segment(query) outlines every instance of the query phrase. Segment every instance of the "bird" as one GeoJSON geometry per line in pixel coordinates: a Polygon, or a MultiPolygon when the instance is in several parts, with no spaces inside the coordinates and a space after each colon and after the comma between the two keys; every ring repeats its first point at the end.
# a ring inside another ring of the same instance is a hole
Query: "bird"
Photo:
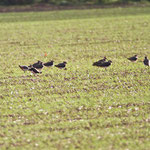
{"type": "Polygon", "coordinates": [[[64,61],[64,62],[57,65],[54,66],[61,69],[66,67],[67,62],[64,61]]]}
{"type": "Polygon", "coordinates": [[[33,67],[39,70],[40,70],[44,67],[42,62],[41,62],[37,65],[33,65],[33,67]]]}
{"type": "Polygon", "coordinates": [[[48,67],[53,66],[53,61],[54,63],[53,59],[52,61],[47,62],[43,64],[44,66],[48,67]]]}
{"type": "Polygon", "coordinates": [[[23,66],[19,65],[19,66],[24,72],[29,70],[29,67],[27,66],[23,66]]]}
{"type": "Polygon", "coordinates": [[[37,63],[32,64],[35,65],[41,63],[43,61],[38,60],[37,63]]]}
{"type": "Polygon", "coordinates": [[[136,55],[133,56],[128,58],[128,60],[132,61],[130,62],[135,62],[137,60],[138,56],[136,55]]]}
{"type": "Polygon", "coordinates": [[[110,66],[112,62],[110,59],[109,61],[101,63],[99,66],[100,67],[104,67],[105,68],[110,66]]]}
{"type": "Polygon", "coordinates": [[[39,70],[41,70],[43,67],[43,62],[39,61],[38,62],[33,64],[34,65],[27,66],[30,67],[35,68],[39,70]]]}
{"type": "Polygon", "coordinates": [[[39,71],[35,68],[33,67],[32,67],[28,70],[30,71],[34,74],[43,73],[39,71]]]}
{"type": "Polygon", "coordinates": [[[102,63],[106,61],[107,58],[105,56],[104,58],[98,61],[93,63],[93,66],[97,66],[102,63]]]}
{"type": "Polygon", "coordinates": [[[144,60],[143,62],[145,64],[143,65],[150,66],[150,61],[147,57],[146,55],[144,60]]]}
{"type": "Polygon", "coordinates": [[[37,62],[29,66],[30,67],[34,67],[34,68],[40,64],[42,63],[42,62],[38,60],[37,62]]]}
{"type": "Polygon", "coordinates": [[[110,66],[112,62],[111,60],[107,61],[106,63],[106,61],[98,63],[98,61],[96,65],[95,63],[95,66],[100,67],[104,67],[105,68],[110,66]]]}

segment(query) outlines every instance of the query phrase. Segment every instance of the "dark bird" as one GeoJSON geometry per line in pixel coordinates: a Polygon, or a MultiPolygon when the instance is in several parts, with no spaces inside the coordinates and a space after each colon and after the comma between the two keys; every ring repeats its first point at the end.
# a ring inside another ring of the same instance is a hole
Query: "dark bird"
{"type": "Polygon", "coordinates": [[[104,67],[105,68],[110,66],[112,62],[110,59],[109,61],[101,63],[99,66],[100,67],[104,67]]]}
{"type": "Polygon", "coordinates": [[[135,56],[128,58],[128,60],[132,61],[130,62],[135,62],[137,60],[138,56],[137,55],[133,55],[135,56]]]}
{"type": "Polygon", "coordinates": [[[34,74],[43,73],[39,71],[35,68],[32,67],[28,70],[30,71],[34,74]]]}
{"type": "Polygon", "coordinates": [[[50,61],[48,62],[43,64],[44,66],[49,67],[53,66],[53,62],[55,61],[50,61]]]}
{"type": "Polygon", "coordinates": [[[66,67],[67,62],[64,61],[64,62],[57,65],[54,66],[57,67],[61,69],[66,67]]]}
{"type": "Polygon", "coordinates": [[[40,70],[44,67],[42,62],[39,63],[39,64],[35,66],[35,64],[33,67],[39,70],[40,70]]]}
{"type": "Polygon", "coordinates": [[[29,67],[27,66],[23,66],[19,65],[19,66],[24,72],[29,70],[29,67]]]}
{"type": "Polygon", "coordinates": [[[144,60],[143,62],[145,64],[143,65],[150,66],[150,61],[147,57],[146,55],[144,60]]]}
{"type": "Polygon", "coordinates": [[[41,61],[37,61],[37,62],[29,66],[30,67],[34,67],[34,68],[38,66],[38,65],[42,63],[41,61]]]}
{"type": "Polygon", "coordinates": [[[98,66],[102,63],[106,61],[107,58],[105,56],[104,58],[98,61],[93,63],[93,66],[98,66]]]}
{"type": "Polygon", "coordinates": [[[41,70],[43,67],[43,62],[39,61],[37,63],[33,63],[35,64],[28,66],[34,68],[35,68],[39,70],[41,70]]]}
{"type": "Polygon", "coordinates": [[[108,61],[106,63],[106,61],[98,63],[98,62],[93,66],[104,67],[105,68],[111,65],[112,61],[110,60],[108,61]]]}

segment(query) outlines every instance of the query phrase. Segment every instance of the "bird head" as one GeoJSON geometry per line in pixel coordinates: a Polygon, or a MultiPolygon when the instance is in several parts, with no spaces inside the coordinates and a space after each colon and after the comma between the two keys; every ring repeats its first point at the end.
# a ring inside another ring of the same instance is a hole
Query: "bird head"
{"type": "Polygon", "coordinates": [[[42,64],[42,62],[38,60],[37,64],[38,62],[38,64],[42,64]]]}
{"type": "Polygon", "coordinates": [[[104,57],[104,61],[105,60],[108,58],[104,57]]]}
{"type": "Polygon", "coordinates": [[[148,59],[146,55],[145,58],[146,59],[148,59]]]}
{"type": "Polygon", "coordinates": [[[67,64],[67,62],[65,61],[62,63],[67,64]]]}
{"type": "Polygon", "coordinates": [[[136,59],[138,56],[139,55],[135,55],[136,59]]]}

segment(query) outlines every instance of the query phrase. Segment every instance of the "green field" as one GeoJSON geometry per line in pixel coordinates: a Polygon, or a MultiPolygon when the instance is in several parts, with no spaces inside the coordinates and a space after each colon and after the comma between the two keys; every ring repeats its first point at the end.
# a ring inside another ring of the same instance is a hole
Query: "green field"
{"type": "Polygon", "coordinates": [[[145,54],[150,58],[150,7],[136,8],[119,8],[80,10],[41,12],[5,13],[0,13],[0,111],[0,150],[11,149],[16,149],[20,150],[25,149],[55,149],[62,150],[66,149],[99,150],[149,150],[150,146],[150,68],[144,66],[143,61],[145,54]],[[29,65],[34,63],[38,60],[45,62],[53,59],[55,65],[63,61],[68,61],[67,70],[61,70],[55,67],[42,69],[42,74],[36,76],[32,75],[28,72],[24,73],[17,65],[29,65]],[[105,56],[114,63],[106,69],[92,66],[92,63],[104,57],[105,56]],[[138,61],[134,63],[127,60],[127,58],[136,54],[139,56],[138,61]]]}

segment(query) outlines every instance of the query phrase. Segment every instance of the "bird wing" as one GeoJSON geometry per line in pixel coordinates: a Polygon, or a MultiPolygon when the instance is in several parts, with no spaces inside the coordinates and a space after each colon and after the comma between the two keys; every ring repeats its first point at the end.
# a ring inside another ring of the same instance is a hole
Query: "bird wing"
{"type": "Polygon", "coordinates": [[[28,69],[28,67],[27,66],[23,66],[20,65],[18,66],[22,69],[28,69]]]}
{"type": "Polygon", "coordinates": [[[110,62],[104,62],[99,65],[102,67],[106,67],[110,65],[110,62]]]}
{"type": "Polygon", "coordinates": [[[65,67],[65,64],[64,63],[60,63],[60,64],[54,66],[59,67],[65,67]]]}
{"type": "Polygon", "coordinates": [[[45,66],[49,66],[54,64],[50,61],[51,62],[44,63],[45,66]]]}

